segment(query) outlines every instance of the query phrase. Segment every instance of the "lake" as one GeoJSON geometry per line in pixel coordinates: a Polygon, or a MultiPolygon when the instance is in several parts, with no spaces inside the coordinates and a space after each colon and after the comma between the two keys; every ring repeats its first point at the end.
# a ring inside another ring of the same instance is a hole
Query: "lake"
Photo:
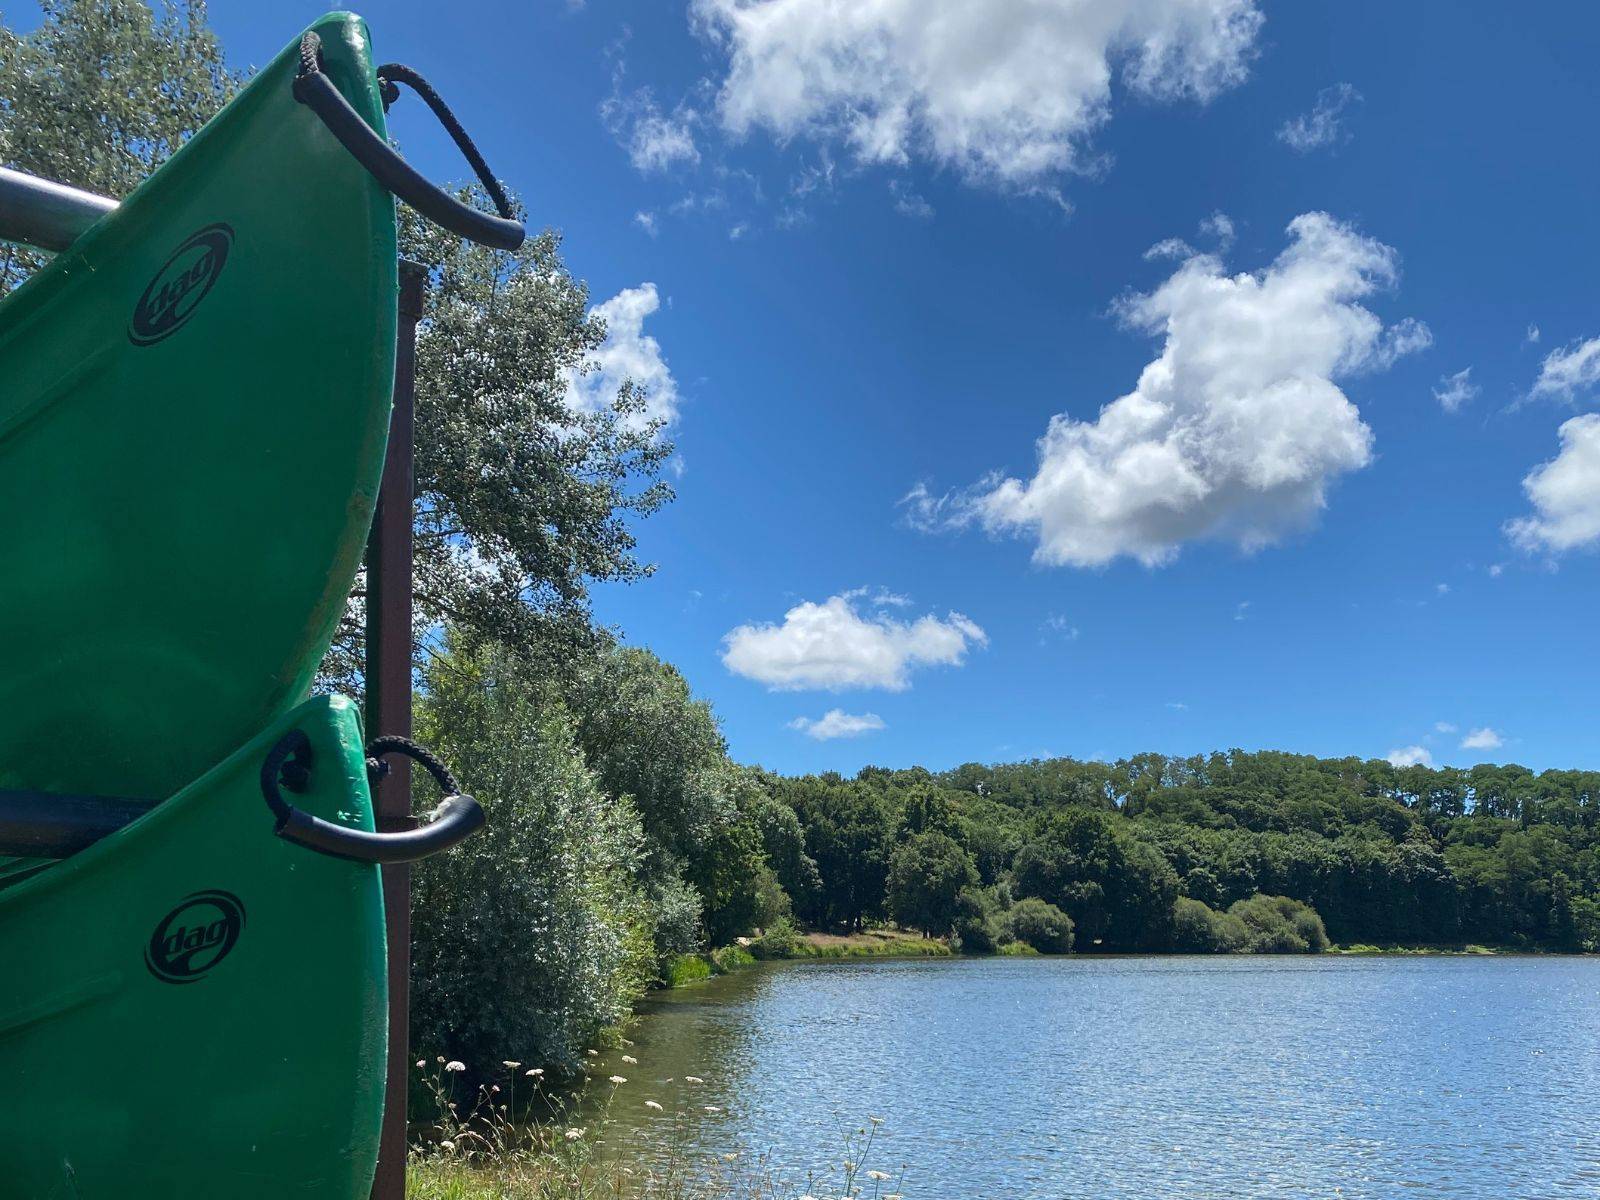
{"type": "Polygon", "coordinates": [[[868,1165],[903,1176],[906,1197],[1130,1198],[1189,1197],[1596,1197],[1600,1189],[1600,960],[1572,958],[1075,957],[1071,958],[775,964],[671,992],[651,1002],[629,1048],[637,1066],[607,1055],[600,1067],[628,1076],[613,1105],[611,1138],[636,1136],[644,1126],[679,1121],[698,1154],[770,1155],[799,1184],[810,1168],[837,1177],[843,1134],[882,1116],[868,1165]]]}

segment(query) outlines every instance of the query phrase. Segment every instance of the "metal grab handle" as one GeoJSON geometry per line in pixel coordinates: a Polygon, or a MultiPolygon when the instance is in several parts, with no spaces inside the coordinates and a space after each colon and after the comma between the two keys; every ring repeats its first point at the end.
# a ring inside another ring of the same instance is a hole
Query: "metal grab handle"
{"type": "Polygon", "coordinates": [[[447,797],[434,811],[428,823],[414,830],[391,832],[370,832],[333,823],[290,806],[288,816],[277,824],[276,834],[286,840],[327,855],[355,861],[384,864],[413,862],[454,847],[484,826],[486,817],[481,807],[472,796],[458,794],[447,797]]]}
{"type": "Polygon", "coordinates": [[[297,74],[293,84],[293,96],[313,110],[339,142],[386,190],[438,225],[462,237],[496,250],[517,250],[527,237],[524,225],[516,220],[487,214],[464,203],[439,188],[404,160],[352,107],[328,77],[318,69],[297,74]]]}

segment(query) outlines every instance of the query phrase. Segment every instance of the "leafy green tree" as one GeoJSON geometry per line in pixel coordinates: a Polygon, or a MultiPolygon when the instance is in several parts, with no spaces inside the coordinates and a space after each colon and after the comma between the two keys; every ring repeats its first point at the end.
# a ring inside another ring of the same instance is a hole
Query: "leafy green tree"
{"type": "Polygon", "coordinates": [[[951,927],[955,947],[960,953],[973,955],[994,953],[998,948],[1002,932],[1002,922],[996,898],[989,890],[974,886],[962,887],[955,899],[951,927]]]}
{"type": "Polygon", "coordinates": [[[654,973],[649,910],[634,878],[645,840],[631,805],[604,796],[577,750],[570,719],[553,691],[515,655],[479,648],[447,651],[429,667],[417,732],[444,756],[488,813],[484,831],[455,849],[418,864],[413,875],[413,1038],[415,1045],[483,1068],[506,1057],[573,1067],[601,1029],[622,1019],[654,973]]]}
{"type": "Polygon", "coordinates": [[[806,830],[806,851],[816,864],[823,885],[804,916],[815,927],[858,929],[868,920],[883,915],[889,858],[893,840],[894,816],[880,795],[858,782],[846,782],[836,776],[791,782],[784,790],[806,830]]]}
{"type": "Polygon", "coordinates": [[[937,832],[962,842],[964,831],[957,806],[947,792],[929,783],[917,783],[904,792],[903,810],[898,829],[898,837],[905,838],[928,832],[937,832]]]}
{"type": "MultiPolygon", "coordinates": [[[[650,515],[673,497],[659,472],[674,451],[659,422],[645,419],[645,390],[628,381],[600,412],[573,404],[569,386],[605,338],[605,323],[588,310],[588,290],[563,264],[557,234],[536,234],[514,253],[494,251],[459,240],[401,206],[401,255],[425,266],[430,279],[417,344],[415,595],[419,654],[426,651],[425,631],[448,620],[466,637],[508,644],[560,671],[596,648],[586,594],[591,582],[638,581],[652,569],[637,559],[631,521],[650,515]]],[[[364,582],[358,584],[325,669],[328,679],[353,687],[362,651],[364,582]]]]}
{"type": "Polygon", "coordinates": [[[919,929],[930,936],[946,934],[955,923],[957,898],[963,889],[978,886],[978,875],[970,856],[959,843],[946,834],[932,830],[913,835],[894,850],[890,862],[888,881],[888,903],[891,917],[903,926],[919,929]]]}

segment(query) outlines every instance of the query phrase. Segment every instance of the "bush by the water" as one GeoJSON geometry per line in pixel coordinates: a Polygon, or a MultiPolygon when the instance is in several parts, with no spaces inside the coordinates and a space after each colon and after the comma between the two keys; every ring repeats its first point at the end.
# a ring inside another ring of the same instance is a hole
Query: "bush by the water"
{"type": "Polygon", "coordinates": [[[1042,953],[1065,954],[1073,950],[1074,934],[1071,919],[1058,907],[1035,897],[1027,897],[1015,903],[1006,915],[1006,929],[1012,939],[1027,945],[1042,953]]]}
{"type": "Polygon", "coordinates": [[[1329,944],[1323,922],[1311,906],[1286,897],[1259,894],[1220,912],[1197,900],[1180,896],[1174,907],[1174,947],[1181,951],[1215,953],[1318,953],[1327,949],[1329,944]]]}

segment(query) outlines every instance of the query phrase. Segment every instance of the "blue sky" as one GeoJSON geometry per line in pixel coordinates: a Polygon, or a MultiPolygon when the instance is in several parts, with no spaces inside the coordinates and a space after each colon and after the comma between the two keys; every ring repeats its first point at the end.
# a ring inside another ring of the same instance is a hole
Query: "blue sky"
{"type": "MultiPolygon", "coordinates": [[[[678,665],[719,711],[736,757],[786,771],[1230,748],[1594,767],[1600,755],[1594,700],[1596,544],[1600,539],[1600,340],[1594,127],[1600,94],[1592,64],[1600,13],[1593,5],[1165,0],[991,4],[976,22],[961,0],[699,0],[692,4],[588,3],[371,3],[378,57],[409,62],[433,78],[540,223],[563,231],[567,261],[613,318],[604,379],[626,370],[653,384],[680,450],[679,500],[638,530],[654,579],[597,591],[597,615],[678,665]]],[[[211,14],[235,63],[262,63],[318,12],[313,5],[215,3],[211,14]]],[[[393,126],[410,158],[440,179],[463,173],[419,107],[400,107],[393,126]]]]}

